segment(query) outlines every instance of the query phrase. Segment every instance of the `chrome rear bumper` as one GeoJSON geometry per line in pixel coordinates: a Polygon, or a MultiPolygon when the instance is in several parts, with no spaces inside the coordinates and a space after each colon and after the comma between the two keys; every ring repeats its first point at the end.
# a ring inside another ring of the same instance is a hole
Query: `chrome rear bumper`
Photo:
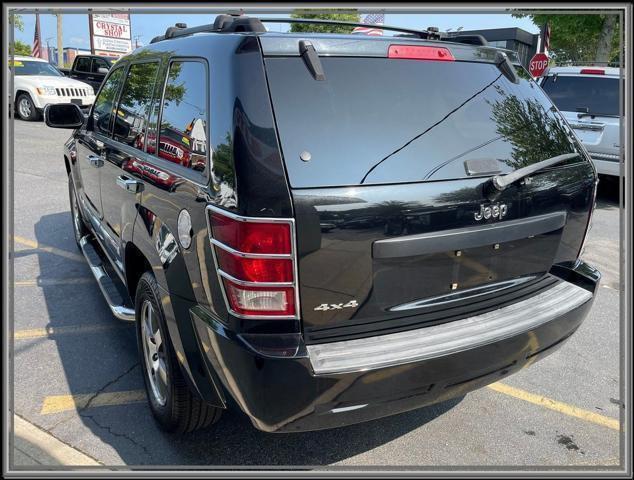
{"type": "Polygon", "coordinates": [[[308,354],[314,373],[318,375],[370,370],[408,363],[421,361],[444,356],[490,344],[529,331],[558,318],[591,300],[593,296],[591,292],[569,282],[562,281],[556,285],[530,298],[491,312],[440,325],[373,337],[307,346],[308,354]]]}

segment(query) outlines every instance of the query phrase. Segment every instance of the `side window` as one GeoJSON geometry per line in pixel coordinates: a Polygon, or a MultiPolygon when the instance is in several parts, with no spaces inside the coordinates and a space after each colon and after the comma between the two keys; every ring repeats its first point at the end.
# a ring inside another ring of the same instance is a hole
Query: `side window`
{"type": "Polygon", "coordinates": [[[147,118],[159,64],[156,62],[135,64],[130,66],[120,99],[115,118],[113,133],[114,139],[143,151],[147,126],[147,118]]]}
{"type": "Polygon", "coordinates": [[[118,91],[123,79],[124,68],[119,68],[112,72],[105,82],[95,102],[92,113],[93,130],[108,137],[110,133],[110,125],[112,116],[115,106],[118,91]]]}
{"type": "Polygon", "coordinates": [[[110,66],[106,61],[100,58],[93,58],[91,71],[93,72],[91,73],[99,73],[99,68],[104,68],[109,70],[110,66]]]}
{"type": "Polygon", "coordinates": [[[175,61],[170,64],[166,82],[159,128],[158,153],[159,157],[187,168],[205,174],[207,166],[207,152],[208,146],[207,127],[207,73],[205,65],[201,62],[189,60],[175,61]]]}
{"type": "Polygon", "coordinates": [[[77,61],[75,69],[76,71],[85,72],[90,72],[90,67],[91,59],[88,57],[79,57],[77,61]]]}

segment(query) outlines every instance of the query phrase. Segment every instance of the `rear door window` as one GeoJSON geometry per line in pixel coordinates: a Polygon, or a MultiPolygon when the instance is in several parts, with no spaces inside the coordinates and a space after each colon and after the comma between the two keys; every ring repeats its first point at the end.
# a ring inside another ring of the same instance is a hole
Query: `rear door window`
{"type": "Polygon", "coordinates": [[[130,65],[115,117],[115,123],[113,131],[113,136],[115,140],[134,147],[140,150],[144,150],[145,137],[147,126],[147,118],[159,66],[159,62],[148,62],[130,65]]]}
{"type": "Polygon", "coordinates": [[[575,112],[579,111],[597,115],[619,116],[619,86],[617,78],[608,78],[599,76],[587,77],[560,75],[553,75],[545,78],[542,87],[561,111],[575,112]]]}
{"type": "Polygon", "coordinates": [[[104,68],[108,70],[110,66],[106,61],[100,58],[94,58],[92,62],[92,72],[95,73],[99,73],[99,68],[104,68]]]}
{"type": "Polygon", "coordinates": [[[87,57],[81,57],[79,58],[78,58],[76,63],[75,70],[81,72],[90,72],[90,69],[91,59],[87,57]]]}
{"type": "Polygon", "coordinates": [[[92,121],[94,131],[106,136],[110,136],[111,127],[111,123],[118,93],[122,82],[125,68],[121,67],[113,71],[105,81],[95,101],[92,112],[92,121]]]}
{"type": "Polygon", "coordinates": [[[325,81],[315,80],[300,57],[268,57],[265,62],[278,131],[291,186],[295,188],[427,181],[468,177],[464,161],[478,159],[494,159],[502,174],[557,155],[576,151],[574,135],[548,98],[523,69],[519,69],[520,83],[515,84],[508,80],[493,63],[443,62],[379,58],[324,57],[320,58],[325,74],[325,81]],[[310,153],[310,161],[303,161],[299,156],[304,152],[310,153]]]}
{"type": "Polygon", "coordinates": [[[148,152],[156,153],[158,157],[170,163],[184,168],[187,175],[201,181],[207,173],[208,137],[208,112],[207,105],[208,77],[206,64],[201,61],[191,60],[177,60],[170,63],[165,86],[159,125],[157,142],[148,135],[148,152]]]}

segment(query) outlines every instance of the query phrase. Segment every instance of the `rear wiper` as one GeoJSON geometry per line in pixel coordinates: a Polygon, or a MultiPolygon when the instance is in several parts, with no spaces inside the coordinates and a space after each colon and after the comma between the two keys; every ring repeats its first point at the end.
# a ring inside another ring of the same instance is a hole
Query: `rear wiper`
{"type": "Polygon", "coordinates": [[[579,153],[570,153],[553,157],[530,165],[516,170],[508,174],[502,175],[496,175],[486,182],[483,188],[485,195],[492,201],[500,195],[508,186],[521,179],[531,175],[543,169],[579,156],[579,153]]]}

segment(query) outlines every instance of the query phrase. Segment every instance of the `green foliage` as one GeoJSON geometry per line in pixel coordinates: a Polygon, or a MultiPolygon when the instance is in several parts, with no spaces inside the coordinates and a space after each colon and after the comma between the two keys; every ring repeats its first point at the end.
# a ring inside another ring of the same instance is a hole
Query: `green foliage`
{"type": "MultiPolygon", "coordinates": [[[[309,13],[316,10],[303,10],[295,9],[291,15],[291,18],[296,18],[353,22],[360,23],[360,14],[355,10],[339,10],[343,13],[309,13]]],[[[351,33],[353,27],[333,25],[305,24],[291,24],[291,32],[331,33],[342,33],[344,34],[351,33]]]]}
{"type": "Polygon", "coordinates": [[[520,100],[516,95],[506,95],[502,87],[494,86],[503,99],[496,101],[492,104],[492,119],[497,123],[497,133],[512,144],[512,158],[505,162],[513,168],[517,169],[554,156],[569,152],[573,140],[568,129],[559,116],[554,115],[545,109],[543,105],[537,99],[520,100]]]}
{"type": "Polygon", "coordinates": [[[18,40],[14,40],[13,44],[10,45],[10,54],[14,55],[18,55],[29,56],[31,55],[31,46],[30,46],[24,42],[18,40]]]}
{"type": "Polygon", "coordinates": [[[24,29],[24,24],[21,15],[17,14],[11,13],[11,20],[14,26],[14,28],[18,29],[19,31],[23,31],[24,29]]]}
{"type": "MultiPolygon", "coordinates": [[[[600,35],[606,16],[602,14],[586,14],[582,15],[568,14],[534,14],[514,13],[513,17],[529,17],[535,25],[540,27],[547,23],[550,24],[551,29],[549,54],[559,63],[568,62],[591,62],[596,60],[597,51],[600,35]]],[[[610,61],[618,61],[619,37],[619,23],[618,21],[612,39],[610,61]]]]}

